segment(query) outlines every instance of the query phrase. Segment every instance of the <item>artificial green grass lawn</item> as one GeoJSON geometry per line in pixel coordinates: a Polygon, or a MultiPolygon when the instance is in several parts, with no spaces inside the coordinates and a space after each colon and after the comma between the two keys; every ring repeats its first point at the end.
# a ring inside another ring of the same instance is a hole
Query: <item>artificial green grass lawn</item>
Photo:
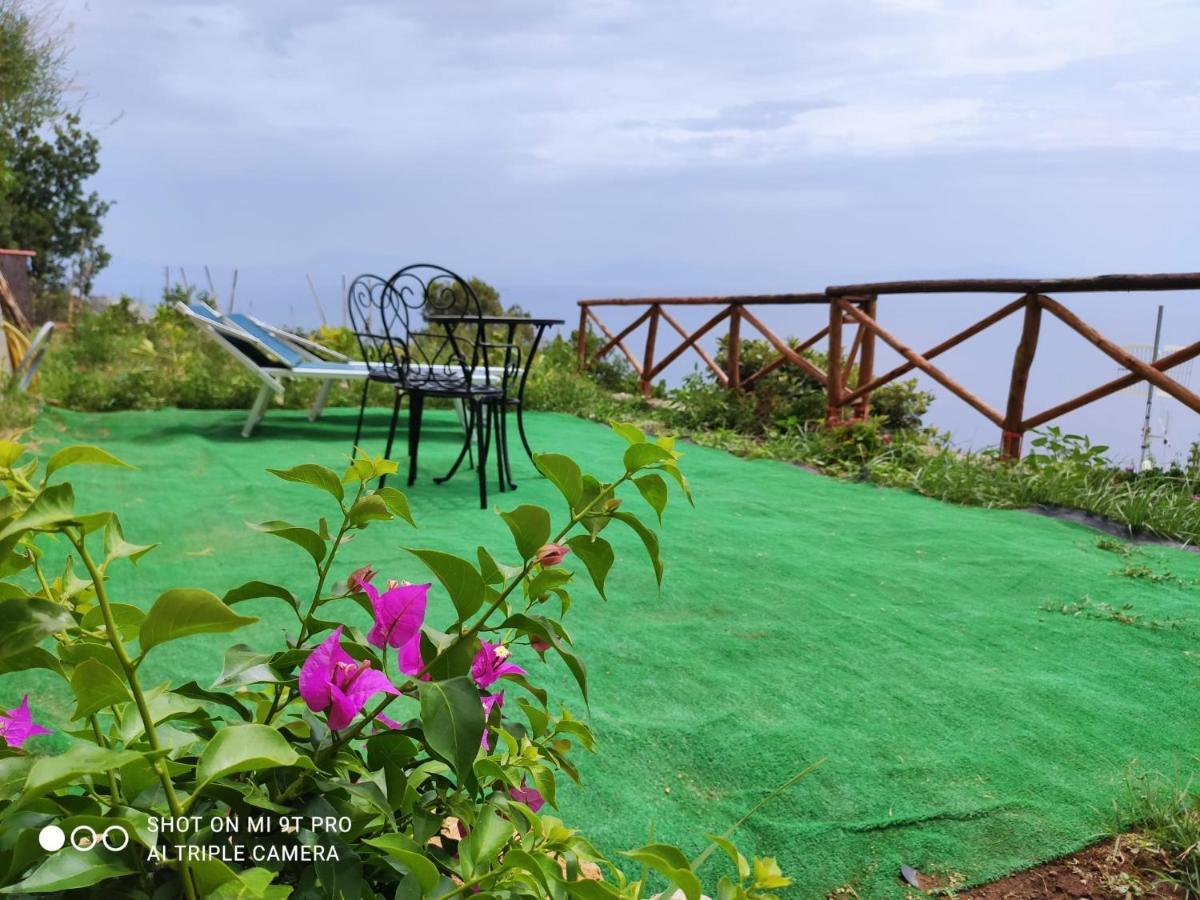
{"type": "MultiPolygon", "coordinates": [[[[702,832],[720,832],[771,789],[822,756],[828,763],[760,812],[737,836],[745,851],[776,855],[795,883],[788,896],[819,897],[849,881],[863,897],[901,896],[900,865],[981,881],[1078,848],[1101,834],[1129,766],[1178,773],[1190,765],[1198,734],[1195,587],[1113,575],[1126,561],[1097,547],[1098,533],[1078,526],[1021,513],[954,507],[901,491],[837,482],[791,466],[685,445],[683,467],[695,487],[696,509],[674,497],[662,532],[666,572],[660,593],[640,543],[617,524],[608,531],[618,553],[604,605],[584,575],[567,622],[591,671],[591,721],[601,741],[598,756],[580,756],[584,787],[559,791],[562,814],[610,853],[644,843],[652,822],[655,836],[698,851],[702,832]],[[1182,627],[1157,629],[1043,611],[1041,605],[1079,602],[1084,596],[1157,619],[1185,619],[1182,627]]],[[[277,480],[263,470],[312,461],[340,467],[350,447],[355,410],[332,410],[317,424],[296,413],[273,411],[250,441],[238,437],[242,413],[165,411],[106,414],[47,413],[33,435],[46,452],[70,442],[95,442],[141,468],[139,472],[83,467],[70,470],[81,508],[118,510],[130,541],[163,543],[138,566],[115,569],[114,598],[146,606],[168,586],[201,586],[219,593],[253,578],[311,591],[308,557],[292,544],[248,530],[242,522],[281,518],[307,525],[330,512],[321,493],[277,480]]],[[[512,555],[510,534],[495,512],[479,510],[473,471],[434,486],[458,446],[451,414],[433,412],[423,441],[421,480],[407,492],[419,526],[374,525],[344,550],[338,578],[369,561],[386,577],[415,580],[426,576],[401,546],[436,547],[472,557],[478,543],[512,555]]],[[[293,623],[273,601],[255,601],[259,624],[230,635],[191,637],[154,652],[144,668],[148,680],[211,681],[232,642],[274,646],[293,623]]],[[[529,416],[534,447],[568,453],[601,477],[618,472],[624,441],[604,427],[561,414],[529,416]]],[[[0,700],[33,692],[35,712],[65,725],[65,690],[41,671],[0,679],[0,700]]],[[[522,454],[513,458],[517,493],[492,495],[493,505],[545,504],[560,516],[563,503],[522,454]]],[[[588,713],[560,662],[542,666],[526,648],[516,658],[581,716],[588,713]]],[[[1154,547],[1133,560],[1190,580],[1200,577],[1200,556],[1154,547]]],[[[429,621],[445,622],[448,602],[440,596],[429,621]]],[[[372,449],[386,419],[380,413],[365,444],[372,449]]]]}

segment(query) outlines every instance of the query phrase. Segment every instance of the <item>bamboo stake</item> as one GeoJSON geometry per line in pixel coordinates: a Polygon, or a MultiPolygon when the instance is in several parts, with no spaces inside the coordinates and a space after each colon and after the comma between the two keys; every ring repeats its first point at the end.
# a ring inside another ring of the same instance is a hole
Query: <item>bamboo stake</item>
{"type": "Polygon", "coordinates": [[[1156,368],[1138,359],[1110,341],[1061,304],[1049,297],[1041,297],[1041,305],[1112,358],[1196,412],[1200,412],[1200,397],[1191,391],[1166,376],[1156,368]]]}
{"type": "Polygon", "coordinates": [[[581,373],[585,371],[587,362],[586,344],[587,332],[587,323],[589,312],[588,308],[585,304],[580,304],[580,316],[577,337],[578,371],[581,373]]]}
{"type": "Polygon", "coordinates": [[[740,327],[742,311],[740,306],[734,305],[731,309],[729,333],[728,360],[729,387],[736,391],[741,391],[740,357],[741,345],[740,327]]]}
{"type": "MultiPolygon", "coordinates": [[[[999,427],[1003,427],[1003,419],[997,411],[953,380],[923,357],[905,345],[845,300],[837,300],[832,306],[839,308],[856,320],[865,324],[901,355],[942,385],[974,408],[999,427]]],[[[830,364],[832,370],[833,364],[832,357],[830,364]]]]}
{"type": "MultiPolygon", "coordinates": [[[[1005,318],[1024,306],[1023,296],[932,348],[923,355],[924,359],[930,360],[943,353],[1005,318]]],[[[913,362],[906,362],[862,386],[857,388],[845,397],[847,402],[854,401],[903,375],[917,367],[913,362]]]]}
{"type": "MultiPolygon", "coordinates": [[[[610,344],[614,344],[622,351],[640,377],[641,373],[642,375],[639,361],[635,359],[631,352],[621,339],[614,337],[612,333],[602,321],[593,313],[589,309],[589,314],[592,319],[601,330],[610,340],[610,344]]],[[[599,352],[594,356],[598,358],[601,354],[599,352]]]]}
{"type": "MultiPolygon", "coordinates": [[[[870,383],[873,376],[876,338],[875,334],[860,324],[858,333],[863,339],[861,355],[856,383],[856,389],[870,383]]],[[[870,414],[871,391],[866,391],[858,397],[854,405],[855,417],[864,421],[870,414]]],[[[876,296],[872,296],[863,303],[863,312],[873,320],[877,320],[877,300],[876,296]]]]}
{"type": "MultiPolygon", "coordinates": [[[[723,385],[728,385],[728,376],[720,368],[709,354],[698,344],[693,344],[693,349],[700,357],[723,385]]],[[[665,306],[659,306],[660,314],[685,340],[685,344],[680,347],[681,352],[690,340],[690,336],[682,326],[670,315],[665,306]]],[[[651,374],[651,378],[656,376],[665,366],[660,363],[651,374]]]]}
{"type": "MultiPolygon", "coordinates": [[[[793,361],[791,357],[781,353],[777,358],[765,365],[759,370],[743,380],[743,386],[746,387],[775,371],[782,366],[793,361]]],[[[824,326],[821,330],[800,344],[794,346],[788,345],[797,355],[802,354],[804,350],[809,348],[825,337],[828,331],[828,326],[824,326]]]]}
{"type": "Polygon", "coordinates": [[[724,384],[728,384],[728,375],[700,349],[696,342],[731,314],[732,307],[727,306],[711,318],[681,344],[659,361],[654,372],[650,373],[652,378],[657,375],[692,345],[702,356],[724,384]]]}
{"type": "MultiPolygon", "coordinates": [[[[634,330],[650,317],[654,307],[650,307],[605,344],[600,347],[593,356],[600,358],[610,351],[613,347],[619,344],[634,330]]],[[[592,312],[593,317],[599,325],[599,318],[592,312]]],[[[607,328],[604,333],[609,334],[607,328]]]]}
{"type": "MultiPolygon", "coordinates": [[[[1027,431],[1139,382],[1144,380],[1140,374],[1129,374],[1120,377],[1025,420],[1022,424],[1022,428],[1027,431]]],[[[1183,363],[1200,356],[1200,342],[1196,342],[1162,358],[1153,363],[1152,368],[1164,372],[1183,363]]]]}
{"type": "MultiPolygon", "coordinates": [[[[808,360],[801,356],[799,351],[793,349],[755,316],[744,308],[741,315],[754,327],[774,346],[777,351],[823,385],[827,384],[828,374],[822,371],[808,360]]],[[[820,336],[830,331],[828,327],[817,334],[819,335],[806,346],[808,346],[820,339],[820,336]]],[[[806,349],[805,345],[800,349],[806,349]]]]}
{"type": "Polygon", "coordinates": [[[842,423],[842,372],[841,365],[843,312],[838,302],[831,302],[829,306],[827,386],[827,426],[832,427],[842,423]]]}
{"type": "Polygon", "coordinates": [[[1038,295],[1031,294],[1024,296],[1025,312],[1022,333],[1014,357],[1009,394],[1001,441],[1002,459],[1020,459],[1024,429],[1022,425],[1026,390],[1030,371],[1038,344],[1041,315],[1041,299],[1038,295]]]}

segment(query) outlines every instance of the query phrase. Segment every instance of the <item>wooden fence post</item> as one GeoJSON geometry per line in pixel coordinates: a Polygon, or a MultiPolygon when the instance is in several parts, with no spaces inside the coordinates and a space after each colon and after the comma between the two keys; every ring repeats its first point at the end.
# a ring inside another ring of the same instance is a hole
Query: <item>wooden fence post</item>
{"type": "MultiPolygon", "coordinates": [[[[876,336],[875,332],[860,325],[860,331],[865,331],[862,337],[858,375],[855,383],[856,388],[869,384],[874,377],[874,364],[876,336]]],[[[871,392],[866,392],[855,403],[855,418],[864,420],[868,417],[870,412],[871,392]]],[[[876,296],[870,296],[860,307],[864,313],[874,320],[877,316],[877,300],[876,296]]]]}
{"type": "Polygon", "coordinates": [[[1024,408],[1025,395],[1030,371],[1038,344],[1042,308],[1040,298],[1037,294],[1026,294],[1025,299],[1025,308],[1022,332],[1014,357],[1008,400],[1002,433],[1001,447],[1003,459],[1019,459],[1022,451],[1024,408]]]}
{"type": "Polygon", "coordinates": [[[655,303],[651,308],[651,314],[649,318],[640,384],[643,397],[650,398],[652,389],[651,373],[653,369],[654,354],[661,307],[655,303]]]}
{"type": "Polygon", "coordinates": [[[827,380],[827,426],[832,427],[842,423],[842,336],[843,312],[838,299],[831,299],[829,305],[829,326],[827,380]]]}
{"type": "Polygon", "coordinates": [[[740,360],[741,340],[740,335],[741,307],[735,304],[731,309],[729,334],[728,359],[728,367],[729,387],[734,390],[741,390],[740,360]]]}
{"type": "Polygon", "coordinates": [[[585,371],[587,364],[587,348],[586,344],[588,307],[580,302],[580,314],[579,325],[577,335],[578,361],[578,368],[580,373],[585,371]]]}

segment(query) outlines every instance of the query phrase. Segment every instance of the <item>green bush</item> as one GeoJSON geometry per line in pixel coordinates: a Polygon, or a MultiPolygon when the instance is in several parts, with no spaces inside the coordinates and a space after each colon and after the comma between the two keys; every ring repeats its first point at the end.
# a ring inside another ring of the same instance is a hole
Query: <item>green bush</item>
{"type": "MultiPolygon", "coordinates": [[[[127,298],[97,311],[86,307],[76,309],[72,326],[59,328],[42,365],[41,395],[49,402],[77,410],[104,411],[173,407],[203,409],[247,408],[263,383],[207,336],[173,304],[189,295],[178,289],[167,292],[163,301],[144,319],[133,301],[127,298]]],[[[353,333],[346,329],[325,327],[310,335],[321,344],[355,359],[359,352],[353,333]]],[[[279,404],[291,409],[311,405],[320,386],[311,379],[289,379],[279,404]]],[[[359,405],[361,382],[338,382],[329,396],[329,405],[359,405]]],[[[393,396],[384,385],[372,386],[371,403],[390,404],[393,396]]]]}

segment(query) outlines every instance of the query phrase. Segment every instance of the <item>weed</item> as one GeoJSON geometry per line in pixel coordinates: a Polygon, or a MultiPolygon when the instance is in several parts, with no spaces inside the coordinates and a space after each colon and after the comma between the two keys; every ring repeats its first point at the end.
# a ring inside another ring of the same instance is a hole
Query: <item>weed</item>
{"type": "Polygon", "coordinates": [[[1182,782],[1166,779],[1160,775],[1137,774],[1126,778],[1126,795],[1113,805],[1113,834],[1121,835],[1132,822],[1137,830],[1136,845],[1131,848],[1143,858],[1138,864],[1159,882],[1174,885],[1190,897],[1200,896],[1200,795],[1194,790],[1190,779],[1182,782]]]}
{"type": "Polygon", "coordinates": [[[1101,550],[1114,553],[1122,557],[1128,557],[1132,555],[1139,554],[1142,552],[1133,545],[1120,541],[1109,538],[1102,538],[1096,542],[1096,547],[1101,550]]]}
{"type": "Polygon", "coordinates": [[[1040,606],[1041,611],[1051,612],[1078,617],[1117,622],[1121,624],[1150,629],[1179,629],[1185,620],[1173,619],[1147,619],[1140,613],[1134,611],[1134,605],[1127,603],[1117,608],[1106,602],[1095,603],[1086,594],[1080,602],[1063,604],[1045,603],[1040,606]]]}

